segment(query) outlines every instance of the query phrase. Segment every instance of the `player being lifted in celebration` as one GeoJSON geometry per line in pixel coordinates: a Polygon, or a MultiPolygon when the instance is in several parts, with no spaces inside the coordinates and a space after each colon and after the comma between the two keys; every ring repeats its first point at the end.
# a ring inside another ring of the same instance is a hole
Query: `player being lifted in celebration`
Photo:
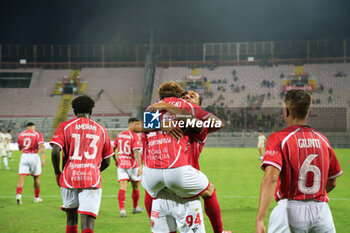
{"type": "Polygon", "coordinates": [[[259,157],[261,161],[263,159],[264,149],[266,141],[266,137],[264,136],[262,131],[260,130],[259,129],[258,136],[258,144],[257,144],[259,152],[260,157],[259,157]]]}
{"type": "Polygon", "coordinates": [[[114,155],[114,151],[106,130],[103,126],[90,119],[95,102],[88,96],[79,96],[72,101],[72,107],[76,118],[62,123],[58,127],[50,143],[52,147],[52,161],[57,183],[61,188],[63,204],[61,209],[65,211],[67,216],[67,220],[66,233],[77,233],[78,213],[81,213],[81,228],[83,233],[88,233],[93,232],[95,220],[98,214],[100,206],[102,193],[101,184],[101,172],[109,166],[110,161],[110,157],[114,155]],[[61,174],[60,167],[60,150],[63,154],[63,168],[61,174]]]}
{"type": "Polygon", "coordinates": [[[284,101],[284,108],[283,115],[288,128],[278,132],[274,133],[269,136],[266,149],[262,163],[262,168],[265,172],[261,185],[259,208],[256,220],[256,233],[266,232],[263,220],[272,201],[279,177],[280,179],[280,186],[277,195],[282,199],[288,199],[287,204],[287,213],[290,232],[335,232],[335,227],[333,222],[332,215],[327,203],[328,199],[327,194],[336,186],[336,178],[343,173],[334,152],[327,138],[307,125],[307,120],[310,109],[311,101],[311,96],[305,90],[292,90],[286,93],[284,101]]]}
{"type": "Polygon", "coordinates": [[[127,217],[127,215],[124,207],[125,201],[125,195],[128,181],[131,181],[132,187],[133,189],[132,194],[133,206],[132,213],[139,213],[143,211],[144,208],[138,207],[139,196],[139,186],[141,179],[142,166],[141,161],[141,156],[143,144],[142,145],[141,135],[133,132],[130,130],[130,126],[139,120],[135,118],[128,119],[129,129],[120,133],[115,140],[114,144],[114,148],[118,148],[118,157],[116,160],[115,154],[113,157],[116,162],[118,169],[118,176],[119,188],[118,199],[120,210],[120,217],[127,217]]]}
{"type": "MultiPolygon", "coordinates": [[[[2,159],[6,169],[8,170],[9,169],[7,156],[6,155],[6,151],[5,147],[6,145],[6,141],[7,139],[5,135],[2,131],[0,127],[0,156],[2,159]]],[[[1,159],[0,161],[0,169],[1,167],[1,159]]]]}
{"type": "MultiPolygon", "coordinates": [[[[214,132],[220,128],[211,127],[207,128],[203,126],[198,132],[191,130],[186,133],[189,134],[188,151],[189,152],[188,159],[188,163],[193,167],[200,170],[199,165],[199,157],[207,138],[207,134],[214,132]]],[[[221,216],[220,206],[214,188],[214,191],[212,195],[203,198],[204,202],[204,207],[205,211],[211,222],[212,227],[215,233],[230,233],[230,231],[224,231],[221,216]]],[[[183,93],[181,97],[190,103],[199,106],[202,104],[202,99],[198,93],[192,90],[188,90],[183,93]]],[[[158,108],[156,110],[165,111],[171,107],[178,115],[182,110],[164,102],[161,102],[152,106],[158,108]]],[[[182,135],[182,131],[175,133],[178,135],[182,135]]],[[[150,196],[146,194],[146,198],[150,198],[150,196]]]]}
{"type": "Polygon", "coordinates": [[[8,129],[7,133],[5,134],[6,138],[5,149],[7,154],[10,161],[12,161],[12,153],[10,149],[10,145],[12,141],[12,129],[8,129]]]}
{"type": "Polygon", "coordinates": [[[26,130],[22,132],[18,136],[18,145],[22,153],[19,165],[19,178],[17,186],[17,194],[16,196],[17,204],[22,204],[22,192],[24,183],[27,175],[32,175],[34,179],[34,189],[35,195],[34,202],[42,202],[42,200],[39,196],[40,192],[40,177],[42,170],[42,168],[45,164],[45,151],[43,135],[35,130],[35,124],[29,121],[26,126],[26,130]],[[38,150],[41,155],[41,161],[38,154],[38,150]]]}

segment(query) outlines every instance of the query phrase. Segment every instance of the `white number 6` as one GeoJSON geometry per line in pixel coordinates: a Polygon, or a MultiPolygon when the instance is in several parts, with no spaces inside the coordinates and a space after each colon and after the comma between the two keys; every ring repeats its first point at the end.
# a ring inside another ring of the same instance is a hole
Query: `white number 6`
{"type": "Polygon", "coordinates": [[[316,166],[315,165],[311,165],[311,162],[319,155],[317,154],[310,154],[304,161],[300,169],[298,180],[298,188],[302,193],[307,194],[314,194],[318,192],[320,188],[321,184],[321,173],[320,169],[316,166]],[[313,184],[310,188],[306,186],[307,177],[307,173],[310,172],[314,173],[313,184]]]}

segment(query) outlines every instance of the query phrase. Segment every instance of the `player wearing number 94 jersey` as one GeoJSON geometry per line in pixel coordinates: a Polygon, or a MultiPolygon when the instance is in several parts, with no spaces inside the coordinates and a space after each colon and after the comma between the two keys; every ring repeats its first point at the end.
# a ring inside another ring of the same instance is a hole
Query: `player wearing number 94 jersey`
{"type": "Polygon", "coordinates": [[[77,212],[81,214],[81,227],[83,233],[93,232],[94,222],[99,210],[102,192],[101,185],[101,171],[108,167],[110,161],[110,157],[115,154],[105,128],[89,118],[95,103],[89,96],[81,96],[76,98],[72,102],[72,107],[77,118],[61,123],[55,133],[50,143],[53,147],[52,154],[52,160],[58,184],[61,188],[63,203],[62,210],[66,211],[67,217],[67,223],[66,232],[71,233],[77,232],[77,212]],[[62,174],[59,168],[60,158],[60,151],[62,151],[63,156],[63,169],[62,174]]]}
{"type": "MultiPolygon", "coordinates": [[[[262,169],[266,171],[261,184],[260,200],[258,214],[256,221],[256,233],[265,232],[265,228],[263,224],[263,220],[268,208],[272,201],[278,180],[280,177],[280,186],[277,194],[280,199],[287,199],[287,213],[290,232],[335,232],[335,228],[330,210],[327,204],[328,199],[327,195],[335,186],[337,177],[341,175],[342,171],[334,152],[327,138],[307,125],[307,117],[310,109],[311,101],[311,97],[306,91],[300,90],[291,90],[285,95],[284,119],[289,127],[279,132],[274,133],[269,136],[262,164],[262,169]]],[[[275,224],[272,220],[270,224],[275,224]]]]}

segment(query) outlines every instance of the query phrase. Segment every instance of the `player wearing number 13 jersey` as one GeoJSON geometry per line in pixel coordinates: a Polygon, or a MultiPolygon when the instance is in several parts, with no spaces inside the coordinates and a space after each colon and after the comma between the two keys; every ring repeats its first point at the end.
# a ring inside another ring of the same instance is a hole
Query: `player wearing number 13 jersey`
{"type": "Polygon", "coordinates": [[[270,135],[267,144],[262,164],[262,168],[266,172],[261,184],[261,189],[259,209],[257,219],[256,232],[264,232],[263,219],[273,198],[278,180],[280,177],[280,186],[277,194],[280,199],[288,199],[287,204],[287,213],[290,231],[293,232],[335,232],[335,228],[330,210],[327,204],[328,199],[327,195],[335,186],[336,178],[343,173],[334,152],[327,138],[307,125],[307,116],[309,112],[311,101],[311,97],[306,91],[300,90],[291,90],[286,94],[285,99],[284,118],[288,126],[288,128],[270,135]]]}
{"type": "Polygon", "coordinates": [[[50,143],[53,147],[52,154],[52,160],[58,184],[61,188],[63,203],[62,209],[66,211],[67,217],[67,225],[66,232],[77,232],[77,212],[81,214],[81,226],[84,233],[93,232],[94,222],[99,210],[102,192],[101,185],[101,171],[108,167],[111,155],[114,155],[114,151],[105,128],[101,125],[90,119],[94,102],[89,96],[81,96],[76,98],[72,102],[72,107],[77,118],[61,123],[55,133],[50,143]],[[60,151],[62,151],[63,165],[63,169],[62,174],[59,168],[60,158],[60,151]]]}

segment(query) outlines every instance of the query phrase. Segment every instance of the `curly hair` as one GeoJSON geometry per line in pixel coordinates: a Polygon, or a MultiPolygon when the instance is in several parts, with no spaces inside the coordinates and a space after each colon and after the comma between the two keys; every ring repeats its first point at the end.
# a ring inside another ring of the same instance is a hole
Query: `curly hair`
{"type": "Polygon", "coordinates": [[[72,102],[71,104],[74,111],[75,115],[82,114],[91,114],[92,112],[93,107],[94,109],[95,104],[94,100],[91,97],[87,96],[83,95],[85,96],[80,96],[75,98],[72,102]]]}
{"type": "Polygon", "coordinates": [[[164,83],[159,86],[158,91],[159,97],[161,100],[168,97],[175,97],[180,98],[184,91],[182,87],[177,83],[174,81],[170,81],[165,83],[164,83]]]}
{"type": "Polygon", "coordinates": [[[311,105],[312,98],[310,94],[304,90],[291,90],[286,93],[284,100],[285,104],[287,105],[290,110],[293,117],[293,118],[302,119],[306,118],[309,112],[311,105]]]}

